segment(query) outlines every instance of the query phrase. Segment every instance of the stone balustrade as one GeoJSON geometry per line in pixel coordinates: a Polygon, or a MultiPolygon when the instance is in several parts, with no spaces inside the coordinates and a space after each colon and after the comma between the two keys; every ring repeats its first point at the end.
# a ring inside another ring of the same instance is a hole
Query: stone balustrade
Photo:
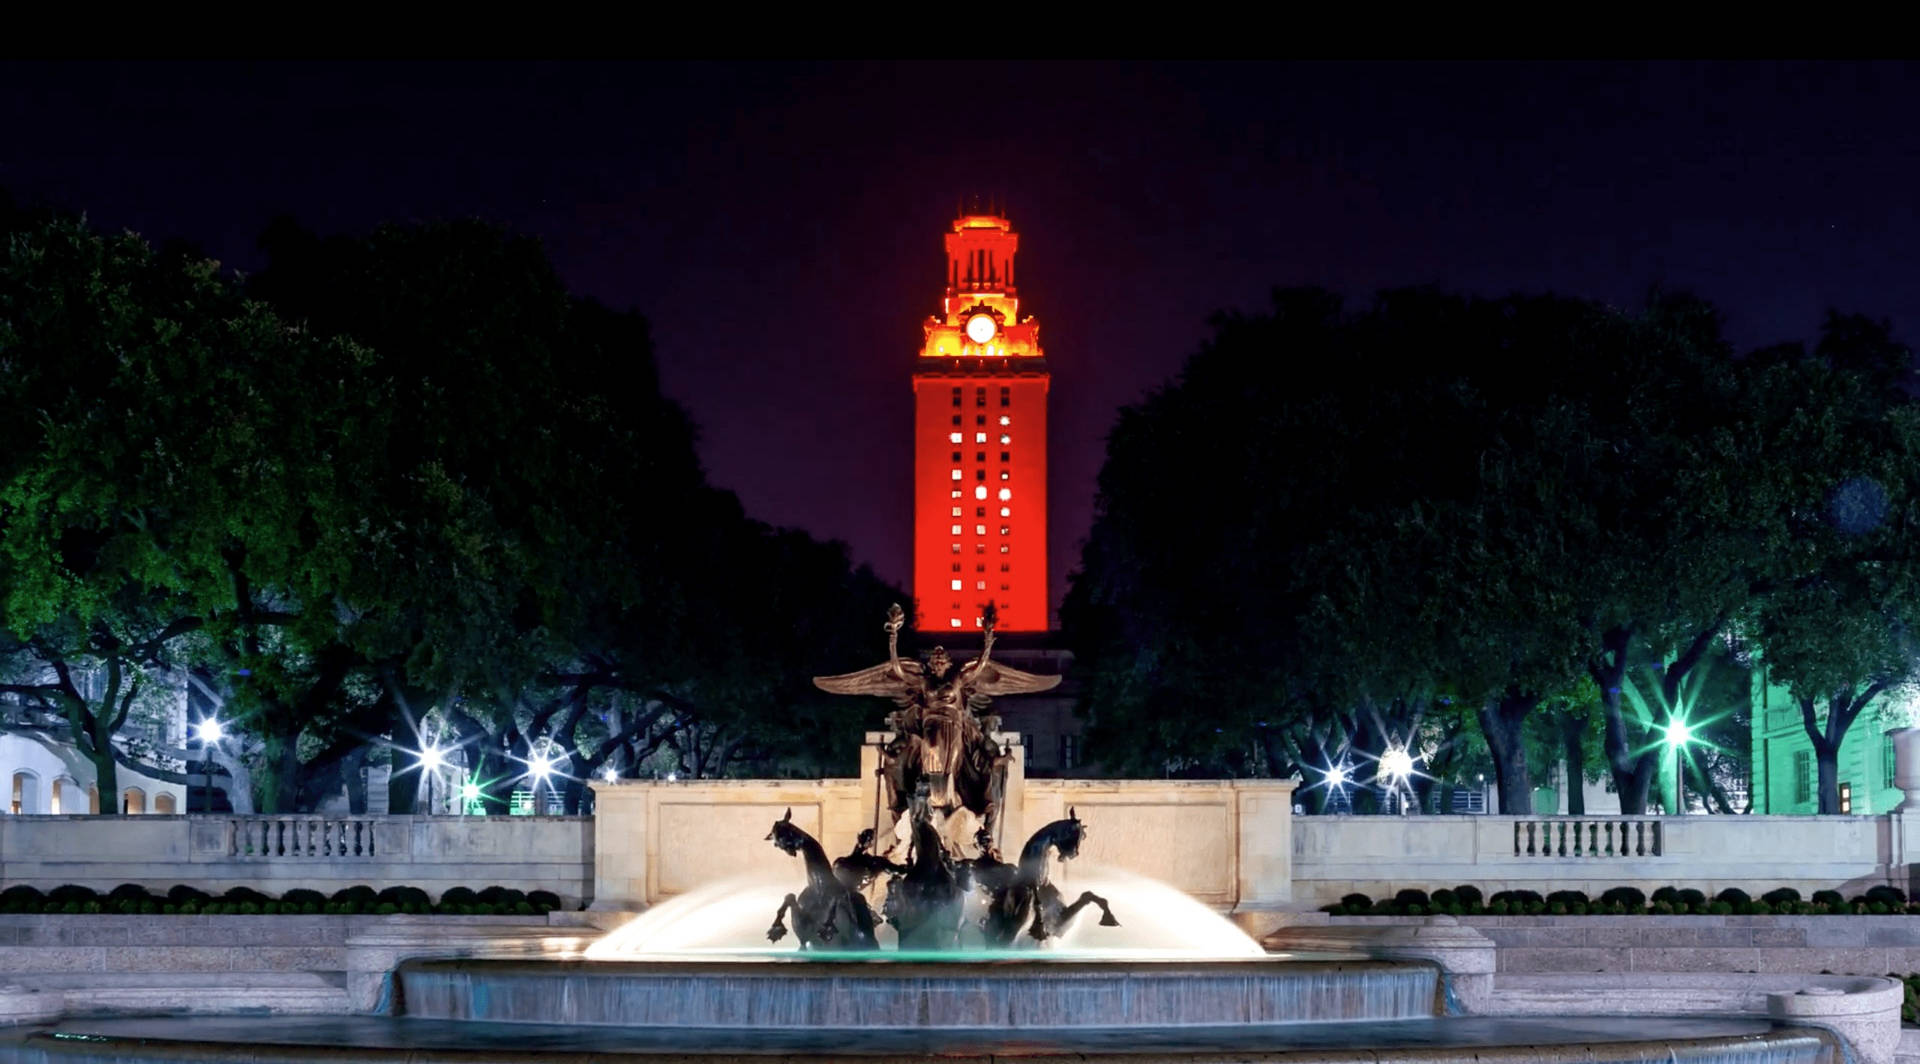
{"type": "Polygon", "coordinates": [[[229,857],[258,859],[375,860],[380,855],[375,828],[381,818],[368,817],[275,816],[226,817],[229,857]]]}
{"type": "Polygon", "coordinates": [[[570,907],[590,900],[594,858],[592,818],[551,816],[327,816],[290,815],[92,816],[0,816],[0,882],[48,888],[69,883],[105,890],[126,882],[162,891],[182,882],[215,892],[242,885],[276,895],[298,887],[330,892],[350,885],[421,887],[436,897],[447,888],[497,885],[553,891],[570,907]]]}
{"type": "Polygon", "coordinates": [[[1656,857],[1661,855],[1661,821],[1656,818],[1634,817],[1555,817],[1540,819],[1514,819],[1514,856],[1609,858],[1656,857]]]}

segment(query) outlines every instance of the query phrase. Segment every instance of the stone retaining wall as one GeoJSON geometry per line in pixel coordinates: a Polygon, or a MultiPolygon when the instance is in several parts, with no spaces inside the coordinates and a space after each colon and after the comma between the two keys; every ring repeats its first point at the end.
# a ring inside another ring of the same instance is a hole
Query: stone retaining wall
{"type": "Polygon", "coordinates": [[[42,915],[0,915],[0,982],[14,974],[246,972],[274,973],[347,972],[349,937],[369,932],[411,930],[426,938],[431,932],[468,932],[525,927],[530,918],[473,916],[402,917],[321,915],[303,916],[46,914],[42,915]]]}
{"type": "MultiPolygon", "coordinates": [[[[1497,947],[1495,973],[1689,972],[1822,973],[1874,976],[1920,972],[1920,916],[1707,916],[1461,916],[1457,921],[1486,935],[1497,947]]],[[[1333,927],[1384,927],[1423,924],[1421,917],[1329,917],[1326,922],[1333,927]]]]}

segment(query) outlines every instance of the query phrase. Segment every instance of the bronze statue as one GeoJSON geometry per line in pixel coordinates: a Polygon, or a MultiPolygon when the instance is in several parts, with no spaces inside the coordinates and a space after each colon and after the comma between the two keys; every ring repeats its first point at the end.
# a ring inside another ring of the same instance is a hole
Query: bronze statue
{"type": "Polygon", "coordinates": [[[1017,865],[1009,867],[988,853],[974,863],[974,877],[991,898],[981,925],[989,948],[1010,948],[1024,925],[1032,938],[1041,942],[1063,933],[1080,911],[1091,903],[1102,911],[1101,926],[1119,926],[1105,899],[1087,890],[1072,905],[1064,904],[1059,890],[1048,880],[1047,850],[1056,850],[1063,861],[1077,857],[1085,828],[1071,807],[1068,819],[1054,821],[1036,831],[1023,848],[1017,865]]]}
{"type": "Polygon", "coordinates": [[[914,837],[907,865],[890,876],[882,911],[886,922],[896,928],[900,950],[950,950],[959,947],[959,933],[970,882],[948,853],[938,832],[931,823],[925,801],[916,801],[912,810],[914,837]]]}
{"type": "Polygon", "coordinates": [[[799,895],[786,894],[766,937],[776,943],[788,932],[783,920],[790,910],[801,949],[832,948],[847,950],[870,950],[878,948],[873,915],[865,898],[838,878],[820,843],[805,831],[792,823],[790,807],[785,816],[774,824],[766,839],[784,852],[804,858],[809,884],[799,895]]]}
{"type": "Polygon", "coordinates": [[[898,636],[905,620],[900,605],[891,606],[884,626],[889,640],[889,662],[848,674],[814,678],[817,687],[833,693],[890,697],[901,708],[887,717],[895,736],[882,751],[880,771],[884,799],[895,829],[923,780],[928,785],[930,807],[946,816],[963,807],[980,817],[990,837],[997,827],[1010,751],[997,746],[992,737],[1000,722],[988,712],[994,696],[1042,692],[1057,686],[1061,677],[1031,674],[991,662],[997,612],[990,601],[983,612],[984,642],[980,657],[956,667],[943,647],[935,646],[925,663],[899,658],[898,636]]]}

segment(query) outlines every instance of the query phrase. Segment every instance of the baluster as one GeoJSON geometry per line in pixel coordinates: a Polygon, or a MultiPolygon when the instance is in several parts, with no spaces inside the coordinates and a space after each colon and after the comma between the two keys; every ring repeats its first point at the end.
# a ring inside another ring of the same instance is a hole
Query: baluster
{"type": "Polygon", "coordinates": [[[1522,841],[1522,826],[1519,821],[1515,821],[1512,826],[1514,835],[1513,842],[1513,851],[1516,856],[1521,856],[1524,852],[1522,841]]]}
{"type": "Polygon", "coordinates": [[[370,857],[377,856],[375,822],[369,820],[363,822],[364,838],[363,856],[370,857]]]}
{"type": "Polygon", "coordinates": [[[1548,845],[1547,856],[1564,856],[1565,840],[1565,824],[1549,821],[1546,825],[1548,836],[1548,845]]]}
{"type": "Polygon", "coordinates": [[[1572,826],[1574,839],[1573,856],[1586,856],[1588,851],[1584,838],[1587,827],[1586,822],[1574,822],[1572,826]]]}
{"type": "Polygon", "coordinates": [[[356,820],[351,822],[351,841],[348,851],[348,856],[358,856],[362,854],[364,822],[356,820]]]}
{"type": "Polygon", "coordinates": [[[1647,822],[1638,820],[1635,824],[1635,835],[1634,856],[1645,856],[1647,852],[1647,822]]]}
{"type": "Polygon", "coordinates": [[[1656,823],[1654,827],[1653,835],[1652,854],[1656,856],[1660,855],[1662,851],[1663,833],[1664,829],[1662,824],[1656,823]]]}
{"type": "Polygon", "coordinates": [[[1536,852],[1536,825],[1531,822],[1527,822],[1525,826],[1527,843],[1525,851],[1527,855],[1534,855],[1536,852]]]}

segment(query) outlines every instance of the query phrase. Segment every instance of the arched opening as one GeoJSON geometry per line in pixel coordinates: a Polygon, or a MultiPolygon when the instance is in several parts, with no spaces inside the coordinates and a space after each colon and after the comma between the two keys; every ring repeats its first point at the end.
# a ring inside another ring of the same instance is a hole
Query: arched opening
{"type": "Polygon", "coordinates": [[[155,796],[154,805],[154,813],[168,815],[176,813],[176,798],[170,793],[164,792],[155,796]]]}
{"type": "Polygon", "coordinates": [[[75,814],[83,811],[82,795],[77,781],[70,777],[62,776],[56,778],[52,784],[49,812],[53,814],[75,814]]]}
{"type": "Polygon", "coordinates": [[[90,814],[98,814],[100,811],[100,801],[98,789],[96,785],[89,785],[87,789],[87,812],[90,814]]]}
{"type": "Polygon", "coordinates": [[[144,791],[139,788],[127,788],[122,795],[122,815],[139,815],[146,813],[146,796],[144,791]]]}
{"type": "Polygon", "coordinates": [[[39,778],[32,772],[24,769],[15,772],[12,777],[10,812],[17,815],[28,815],[42,812],[39,803],[39,778]]]}

